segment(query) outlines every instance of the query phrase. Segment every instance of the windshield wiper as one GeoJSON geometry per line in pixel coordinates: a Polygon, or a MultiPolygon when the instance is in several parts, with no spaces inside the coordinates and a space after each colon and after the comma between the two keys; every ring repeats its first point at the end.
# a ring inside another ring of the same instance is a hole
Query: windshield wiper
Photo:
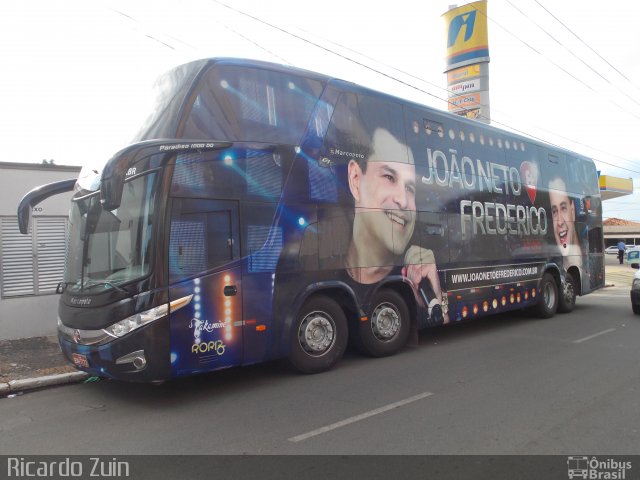
{"type": "Polygon", "coordinates": [[[108,281],[88,281],[82,285],[82,290],[87,289],[87,290],[96,286],[107,286],[112,288],[122,293],[129,293],[128,290],[127,290],[112,283],[108,281]]]}
{"type": "Polygon", "coordinates": [[[56,292],[57,294],[61,294],[64,293],[64,292],[68,286],[76,283],[78,282],[64,281],[63,282],[59,282],[56,287],[56,292]]]}

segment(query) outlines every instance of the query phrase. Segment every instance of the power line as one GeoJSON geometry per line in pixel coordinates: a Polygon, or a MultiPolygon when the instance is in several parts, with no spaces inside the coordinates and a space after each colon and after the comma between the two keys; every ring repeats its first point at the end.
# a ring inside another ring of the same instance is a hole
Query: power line
{"type": "MultiPolygon", "coordinates": [[[[253,20],[266,25],[283,33],[298,39],[362,67],[406,86],[420,92],[447,103],[451,103],[448,99],[444,99],[434,94],[393,76],[333,50],[295,34],[285,29],[223,3],[218,0],[212,0],[213,2],[247,17],[253,20]]],[[[430,85],[448,92],[448,89],[439,86],[391,66],[390,66],[352,50],[341,46],[341,47],[360,55],[426,84],[430,85]]],[[[492,122],[530,138],[549,144],[558,148],[562,147],[546,140],[494,119],[492,122]]],[[[285,63],[290,64],[288,61],[271,51],[261,46],[254,41],[226,25],[222,25],[227,29],[285,63]]],[[[607,162],[603,160],[595,159],[600,163],[632,172],[640,174],[640,171],[638,171],[607,162]]],[[[599,150],[571,139],[557,135],[560,137],[598,152],[599,150]]],[[[132,17],[114,9],[113,11],[139,24],[137,20],[132,17]]],[[[197,48],[179,40],[174,38],[175,40],[192,48],[197,48]]],[[[159,42],[173,49],[175,48],[163,42],[159,42]]],[[[509,31],[494,21],[499,26],[512,35],[509,31]]],[[[630,162],[632,161],[618,157],[625,161],[630,162]]],[[[146,37],[153,38],[150,35],[144,34],[146,37]]],[[[538,53],[533,47],[529,47],[538,53]]]]}
{"type": "Polygon", "coordinates": [[[633,84],[629,78],[596,51],[571,29],[543,5],[537,0],[533,0],[535,2],[568,31],[582,43],[591,51],[615,71],[632,85],[636,88],[639,88],[634,84],[633,84]]]}
{"type": "MultiPolygon", "coordinates": [[[[618,91],[627,98],[640,107],[640,103],[625,92],[612,82],[600,72],[575,53],[528,15],[518,7],[510,0],[506,0],[507,3],[529,21],[559,45],[564,48],[567,52],[579,61],[585,66],[618,91]]],[[[547,9],[544,10],[553,16],[547,9]]]]}
{"type": "Polygon", "coordinates": [[[292,65],[291,63],[282,57],[264,47],[248,37],[225,24],[223,24],[223,27],[252,44],[258,48],[266,52],[274,57],[280,59],[284,64],[292,65]]]}
{"type": "MultiPolygon", "coordinates": [[[[600,92],[596,91],[593,87],[548,57],[508,29],[481,11],[477,9],[470,4],[474,10],[484,16],[493,23],[509,35],[543,58],[570,77],[587,88],[595,94],[601,96],[600,92]]],[[[626,113],[640,120],[640,116],[620,105],[616,102],[609,98],[606,98],[608,102],[615,106],[626,113]]]]}
{"type": "MultiPolygon", "coordinates": [[[[312,41],[306,38],[302,37],[271,23],[230,6],[218,0],[210,0],[216,3],[238,13],[268,26],[302,41],[310,44],[327,52],[340,57],[364,68],[386,77],[427,95],[446,102],[451,103],[449,100],[441,98],[434,94],[425,90],[419,88],[411,84],[372,67],[356,60],[356,59],[344,55],[312,41]]],[[[426,83],[435,86],[429,82],[424,81],[405,72],[401,72],[426,83]]],[[[351,51],[366,58],[370,58],[352,50],[351,51]]]]}
{"type": "MultiPolygon", "coordinates": [[[[438,89],[443,90],[448,94],[452,92],[449,89],[433,83],[390,65],[357,51],[316,34],[312,33],[300,28],[300,30],[308,35],[313,35],[340,48],[344,49],[368,59],[409,77],[438,89]]],[[[551,131],[539,126],[534,126],[542,131],[593,151],[609,155],[610,153],[583,143],[576,140],[551,131]]],[[[534,136],[528,132],[524,132],[504,123],[498,121],[494,118],[491,122],[504,126],[509,129],[533,138],[552,144],[552,142],[534,136]]],[[[599,162],[618,168],[622,168],[631,172],[638,173],[634,170],[628,169],[615,164],[608,163],[598,159],[599,162]]],[[[637,162],[616,155],[612,155],[623,161],[632,164],[637,162]]],[[[494,108],[493,111],[505,114],[505,112],[494,108]]],[[[436,97],[448,103],[449,101],[440,97],[436,97]]],[[[485,118],[481,114],[481,118],[485,118]]],[[[560,148],[558,145],[554,145],[560,148]]]]}
{"type": "Polygon", "coordinates": [[[360,62],[355,59],[342,54],[307,39],[273,24],[230,6],[218,0],[211,0],[211,1],[247,17],[264,24],[281,32],[303,41],[332,54],[340,57],[364,68],[390,79],[398,82],[412,89],[422,92],[439,100],[444,100],[441,98],[425,90],[419,88],[411,84],[379,70],[360,62]]]}
{"type": "MultiPolygon", "coordinates": [[[[277,30],[285,34],[293,37],[353,63],[420,92],[442,101],[450,103],[449,99],[444,99],[436,95],[382,71],[365,64],[349,56],[340,53],[287,30],[264,20],[230,6],[218,0],[210,0],[231,10],[277,30]]],[[[496,120],[492,120],[492,122],[507,128],[515,132],[536,140],[549,144],[558,148],[564,148],[560,146],[531,134],[496,120]]],[[[600,163],[625,170],[633,173],[640,174],[640,170],[635,170],[617,165],[600,159],[595,159],[600,163]]],[[[419,79],[422,82],[433,85],[423,80],[419,79]]],[[[413,75],[402,72],[412,77],[413,75]]],[[[586,145],[582,145],[588,148],[593,149],[586,145]]],[[[580,142],[573,142],[579,145],[580,142]]]]}
{"type": "MultiPolygon", "coordinates": [[[[260,45],[255,41],[224,23],[221,23],[222,27],[228,30],[239,37],[283,62],[284,63],[291,65],[291,63],[282,57],[260,45]]],[[[163,45],[173,50],[176,50],[173,45],[167,43],[146,32],[134,28],[134,30],[142,35],[163,45]]],[[[110,8],[110,10],[128,19],[138,25],[144,28],[140,21],[128,14],[116,9],[110,8]]],[[[175,41],[192,49],[198,50],[198,48],[174,36],[164,33],[162,34],[175,41]]]]}
{"type": "MultiPolygon", "coordinates": [[[[175,47],[161,40],[154,36],[147,33],[142,32],[138,30],[134,29],[136,31],[147,38],[160,44],[172,50],[175,50],[175,47]]],[[[122,12],[116,9],[110,8],[110,10],[117,14],[127,18],[137,24],[140,25],[139,21],[129,15],[122,12]]]]}

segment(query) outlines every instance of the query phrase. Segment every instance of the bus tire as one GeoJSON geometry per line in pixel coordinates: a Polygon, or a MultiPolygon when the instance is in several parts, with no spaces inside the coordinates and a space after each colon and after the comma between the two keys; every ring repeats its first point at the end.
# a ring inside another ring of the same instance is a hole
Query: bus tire
{"type": "Polygon", "coordinates": [[[554,278],[550,273],[545,273],[542,278],[539,289],[540,295],[540,300],[536,308],[536,313],[539,318],[547,319],[553,317],[557,311],[559,300],[558,287],[554,278]]]}
{"type": "Polygon", "coordinates": [[[576,301],[576,282],[572,274],[567,272],[565,276],[565,280],[564,284],[562,288],[562,293],[559,297],[557,311],[561,313],[567,313],[571,312],[574,308],[576,301]]]}
{"type": "Polygon", "coordinates": [[[368,322],[360,322],[356,328],[357,344],[362,352],[373,357],[381,357],[393,355],[399,351],[406,345],[410,331],[410,319],[409,310],[402,296],[394,290],[383,289],[374,296],[368,322]]]}
{"type": "Polygon", "coordinates": [[[334,300],[322,295],[315,295],[307,300],[297,316],[292,334],[289,361],[293,368],[302,373],[318,373],[331,369],[343,355],[348,341],[348,329],[347,322],[344,312],[334,300]]]}

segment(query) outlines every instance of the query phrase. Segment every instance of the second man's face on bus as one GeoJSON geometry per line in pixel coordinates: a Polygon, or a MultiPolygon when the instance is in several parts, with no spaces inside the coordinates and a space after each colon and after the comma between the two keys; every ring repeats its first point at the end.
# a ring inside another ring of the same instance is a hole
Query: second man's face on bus
{"type": "Polygon", "coordinates": [[[354,239],[367,242],[365,246],[369,249],[383,248],[396,255],[404,254],[413,233],[415,224],[416,199],[415,168],[411,152],[388,132],[379,128],[373,135],[373,151],[364,170],[353,159],[349,165],[349,184],[355,200],[355,212],[354,239]]]}
{"type": "Polygon", "coordinates": [[[574,225],[575,221],[575,213],[574,206],[572,201],[564,189],[566,188],[563,182],[557,181],[551,183],[549,187],[549,193],[553,222],[555,239],[563,254],[567,254],[566,246],[574,244],[576,242],[574,225]]]}

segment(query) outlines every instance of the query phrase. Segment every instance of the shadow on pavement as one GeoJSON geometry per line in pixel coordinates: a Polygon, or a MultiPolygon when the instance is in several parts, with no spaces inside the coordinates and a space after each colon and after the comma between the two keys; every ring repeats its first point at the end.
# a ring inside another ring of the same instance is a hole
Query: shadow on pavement
{"type": "MultiPolygon", "coordinates": [[[[7,383],[11,381],[35,378],[61,374],[68,374],[77,371],[62,355],[55,336],[36,337],[10,340],[0,340],[0,384],[7,383]]],[[[630,288],[634,275],[637,270],[633,269],[627,264],[619,265],[617,259],[605,257],[605,273],[607,285],[623,288],[630,288]]]]}

